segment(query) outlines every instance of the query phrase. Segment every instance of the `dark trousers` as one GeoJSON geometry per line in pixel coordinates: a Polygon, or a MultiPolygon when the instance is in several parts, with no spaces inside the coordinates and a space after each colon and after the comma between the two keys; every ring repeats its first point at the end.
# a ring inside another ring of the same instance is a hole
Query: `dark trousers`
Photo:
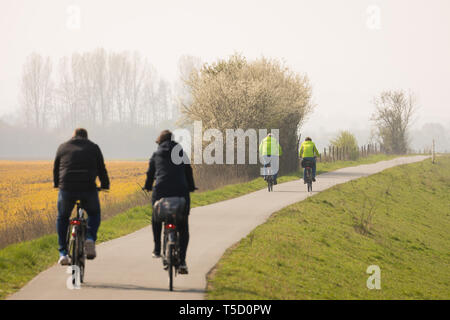
{"type": "MultiPolygon", "coordinates": [[[[190,206],[190,196],[185,197],[186,201],[186,206],[184,219],[182,221],[178,222],[177,229],[179,233],[180,253],[180,259],[182,263],[185,263],[187,249],[189,241],[189,227],[188,222],[190,206]]],[[[155,252],[161,253],[161,240],[162,226],[162,222],[158,222],[154,220],[154,215],[152,215],[152,226],[154,241],[155,252]]],[[[152,200],[152,206],[156,201],[157,200],[152,200]]]]}
{"type": "Polygon", "coordinates": [[[87,221],[87,234],[86,238],[96,241],[97,237],[97,232],[100,225],[101,217],[101,212],[99,199],[97,190],[87,191],[70,191],[60,190],[58,196],[57,207],[58,211],[57,224],[56,223],[58,238],[59,252],[65,256],[67,253],[67,233],[71,214],[77,200],[80,200],[81,204],[86,211],[88,216],[87,221]]]}
{"type": "MultiPolygon", "coordinates": [[[[312,178],[315,178],[316,174],[316,158],[314,157],[306,157],[302,159],[306,160],[311,161],[313,162],[312,171],[312,178]]],[[[304,168],[303,178],[304,176],[305,178],[306,172],[306,168],[304,168]]]]}

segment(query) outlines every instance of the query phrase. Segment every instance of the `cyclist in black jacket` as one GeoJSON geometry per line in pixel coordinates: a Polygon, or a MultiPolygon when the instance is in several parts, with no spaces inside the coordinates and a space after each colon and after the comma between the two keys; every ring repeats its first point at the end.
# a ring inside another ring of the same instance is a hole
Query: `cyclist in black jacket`
{"type": "Polygon", "coordinates": [[[100,205],[96,181],[97,176],[99,177],[102,189],[109,189],[110,184],[102,153],[99,147],[88,139],[88,135],[85,129],[80,128],[75,130],[74,136],[68,141],[60,145],[57,151],[54,163],[53,175],[54,177],[54,187],[59,189],[57,206],[58,210],[57,225],[58,240],[60,256],[59,264],[64,265],[71,264],[67,255],[67,232],[71,213],[77,200],[80,200],[88,215],[87,224],[87,235],[85,244],[86,248],[86,255],[88,259],[92,259],[96,258],[95,244],[98,229],[101,221],[100,212],[100,205]]]}
{"type": "MultiPolygon", "coordinates": [[[[177,225],[180,235],[180,254],[181,264],[179,269],[181,274],[188,274],[185,258],[189,239],[188,217],[190,209],[190,197],[189,193],[196,189],[193,177],[192,168],[180,145],[172,140],[172,133],[168,130],[163,130],[156,142],[159,146],[150,159],[146,182],[144,188],[148,191],[152,191],[152,206],[158,200],[164,197],[173,197],[177,196],[186,198],[185,219],[177,225]],[[179,159],[185,159],[179,164],[175,164],[172,160],[172,150],[177,146],[179,149],[179,159]],[[156,181],[153,188],[154,179],[156,181]]],[[[153,231],[155,248],[152,256],[159,259],[161,250],[161,239],[162,223],[159,223],[152,218],[152,227],[153,231]]]]}

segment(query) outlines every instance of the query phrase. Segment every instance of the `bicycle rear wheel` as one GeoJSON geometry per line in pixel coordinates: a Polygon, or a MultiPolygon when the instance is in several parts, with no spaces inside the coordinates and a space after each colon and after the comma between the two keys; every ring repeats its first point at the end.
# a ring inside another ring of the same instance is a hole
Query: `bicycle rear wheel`
{"type": "Polygon", "coordinates": [[[308,192],[312,192],[312,172],[311,168],[307,167],[306,170],[305,175],[305,179],[307,186],[307,190],[308,192]]]}
{"type": "Polygon", "coordinates": [[[80,283],[84,282],[85,265],[84,252],[84,243],[82,230],[79,229],[81,228],[77,228],[74,230],[75,236],[71,238],[69,248],[69,255],[71,260],[72,270],[72,285],[76,285],[77,281],[77,277],[79,277],[80,283]],[[76,265],[76,268],[72,267],[76,265]]]}
{"type": "Polygon", "coordinates": [[[174,264],[174,245],[172,244],[171,243],[168,247],[168,256],[167,254],[168,264],[169,282],[169,290],[172,291],[173,291],[173,282],[174,264]]]}
{"type": "Polygon", "coordinates": [[[75,239],[73,236],[70,241],[71,242],[69,248],[70,248],[69,255],[71,259],[72,271],[72,283],[75,287],[76,283],[77,271],[73,266],[78,266],[78,252],[79,250],[78,233],[76,228],[75,233],[75,239]]]}
{"type": "Polygon", "coordinates": [[[85,259],[84,242],[84,238],[82,238],[82,232],[80,232],[80,234],[78,238],[78,255],[79,253],[78,260],[78,264],[80,275],[80,283],[83,283],[84,281],[85,265],[85,259]]]}

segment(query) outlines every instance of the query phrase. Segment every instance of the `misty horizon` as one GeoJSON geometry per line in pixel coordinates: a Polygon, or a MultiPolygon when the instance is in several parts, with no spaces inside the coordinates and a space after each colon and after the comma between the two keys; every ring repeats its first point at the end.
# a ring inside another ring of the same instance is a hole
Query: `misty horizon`
{"type": "Polygon", "coordinates": [[[83,54],[103,47],[107,52],[138,52],[154,67],[159,76],[174,88],[179,80],[178,61],[183,55],[191,55],[208,64],[237,52],[251,60],[261,57],[281,59],[294,71],[308,76],[312,86],[312,98],[315,108],[303,124],[302,135],[314,135],[324,148],[329,137],[341,130],[349,130],[355,133],[360,144],[365,144],[370,137],[371,124],[370,119],[374,109],[372,101],[381,91],[390,89],[412,91],[417,99],[418,110],[411,128],[413,141],[426,124],[439,124],[445,129],[446,135],[441,150],[447,150],[450,138],[450,62],[450,3],[444,0],[426,1],[348,1],[343,3],[326,1],[280,1],[276,6],[270,1],[223,2],[215,1],[176,1],[158,2],[120,1],[112,3],[105,1],[44,1],[34,2],[5,0],[0,5],[0,32],[4,45],[0,58],[3,63],[0,74],[0,119],[8,123],[17,119],[21,78],[25,61],[34,52],[50,57],[55,69],[61,58],[77,53],[83,54]]]}

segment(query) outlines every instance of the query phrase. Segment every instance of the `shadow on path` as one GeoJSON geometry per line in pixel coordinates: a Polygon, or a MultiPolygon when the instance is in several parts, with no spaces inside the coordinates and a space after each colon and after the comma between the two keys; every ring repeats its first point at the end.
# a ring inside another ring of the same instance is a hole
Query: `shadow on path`
{"type": "MultiPolygon", "coordinates": [[[[105,289],[126,290],[130,290],[135,291],[133,290],[142,291],[150,291],[163,292],[167,292],[170,290],[167,288],[156,288],[146,287],[129,284],[101,284],[89,283],[85,283],[84,282],[83,287],[87,288],[100,289],[105,289]]],[[[205,290],[195,289],[192,288],[188,289],[178,289],[174,288],[174,292],[178,292],[199,293],[205,293],[205,290]]]]}

